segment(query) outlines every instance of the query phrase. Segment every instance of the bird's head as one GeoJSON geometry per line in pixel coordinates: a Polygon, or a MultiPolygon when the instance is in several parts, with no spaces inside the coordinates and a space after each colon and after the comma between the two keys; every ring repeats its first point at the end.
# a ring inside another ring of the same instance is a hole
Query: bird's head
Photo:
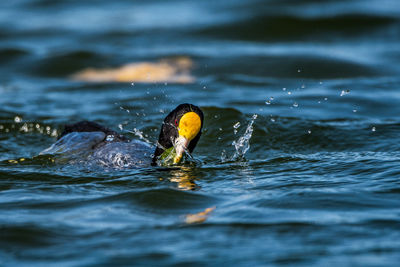
{"type": "Polygon", "coordinates": [[[199,107],[191,104],[181,104],[168,114],[164,120],[160,133],[153,159],[153,164],[156,164],[158,159],[165,157],[164,153],[174,151],[174,153],[170,153],[172,156],[172,163],[176,164],[180,162],[185,151],[192,152],[200,138],[204,118],[203,113],[199,107]]]}

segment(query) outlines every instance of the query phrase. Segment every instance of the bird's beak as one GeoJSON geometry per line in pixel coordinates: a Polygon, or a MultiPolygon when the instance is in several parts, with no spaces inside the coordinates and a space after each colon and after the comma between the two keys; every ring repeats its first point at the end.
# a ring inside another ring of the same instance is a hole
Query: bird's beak
{"type": "Polygon", "coordinates": [[[194,112],[188,112],[182,116],[179,122],[178,128],[178,132],[179,136],[175,141],[175,145],[176,155],[174,158],[174,165],[180,162],[182,158],[184,151],[186,151],[191,140],[193,140],[201,130],[201,120],[199,116],[194,112]]]}
{"type": "Polygon", "coordinates": [[[179,136],[175,141],[175,147],[176,155],[174,158],[174,159],[173,163],[176,164],[180,162],[182,158],[183,154],[187,148],[190,141],[184,137],[183,136],[179,136]]]}

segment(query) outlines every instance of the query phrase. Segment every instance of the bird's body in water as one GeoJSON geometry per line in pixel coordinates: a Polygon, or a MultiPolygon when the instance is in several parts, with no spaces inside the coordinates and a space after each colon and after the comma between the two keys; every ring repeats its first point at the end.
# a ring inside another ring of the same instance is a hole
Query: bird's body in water
{"type": "Polygon", "coordinates": [[[55,144],[40,153],[58,156],[65,159],[69,162],[73,161],[78,162],[90,162],[90,164],[99,164],[108,167],[140,167],[160,164],[160,158],[167,159],[170,152],[171,164],[176,164],[180,162],[184,153],[188,152],[192,153],[200,137],[203,124],[203,114],[200,108],[191,104],[181,104],[168,114],[163,122],[155,150],[152,146],[139,140],[130,140],[127,137],[94,122],[84,121],[69,125],[67,125],[55,144]]]}

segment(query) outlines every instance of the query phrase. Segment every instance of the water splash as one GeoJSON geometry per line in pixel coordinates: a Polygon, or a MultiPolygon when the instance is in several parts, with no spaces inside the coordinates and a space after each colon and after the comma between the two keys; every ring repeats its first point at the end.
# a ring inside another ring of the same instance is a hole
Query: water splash
{"type": "Polygon", "coordinates": [[[270,105],[274,99],[274,97],[270,97],[269,99],[265,101],[266,106],[267,105],[270,105]]]}
{"type": "Polygon", "coordinates": [[[126,131],[133,134],[137,136],[142,140],[148,143],[148,144],[152,144],[152,142],[148,139],[145,136],[143,132],[136,128],[134,128],[133,131],[127,130],[126,131]]]}
{"type": "Polygon", "coordinates": [[[14,123],[9,124],[11,123],[0,124],[0,133],[4,132],[6,133],[18,131],[24,133],[38,133],[47,135],[52,137],[56,137],[60,134],[59,133],[57,129],[50,126],[37,123],[33,123],[23,122],[22,118],[18,116],[14,118],[14,123]]]}
{"type": "Polygon", "coordinates": [[[238,130],[237,129],[241,126],[240,122],[238,122],[233,125],[234,131],[235,136],[238,130]]]}
{"type": "MultiPolygon", "coordinates": [[[[178,143],[174,142],[172,147],[164,150],[164,151],[159,157],[157,163],[161,166],[170,166],[175,165],[178,163],[174,163],[174,158],[176,157],[177,153],[177,149],[178,143]]],[[[193,157],[190,152],[186,147],[183,147],[183,151],[182,160],[178,164],[187,163],[201,164],[201,161],[198,160],[193,157]]],[[[161,144],[157,143],[157,145],[163,148],[161,144]]]]}
{"type": "Polygon", "coordinates": [[[350,90],[346,89],[348,90],[342,90],[340,94],[340,96],[342,96],[346,95],[350,93],[350,90]]]}
{"type": "Polygon", "coordinates": [[[130,110],[121,106],[119,107],[121,111],[122,110],[128,113],[130,113],[130,110]]]}
{"type": "Polygon", "coordinates": [[[252,136],[253,130],[253,125],[258,116],[259,115],[255,114],[252,117],[251,121],[249,123],[243,136],[239,137],[239,139],[232,142],[232,144],[235,148],[235,152],[231,160],[236,160],[244,157],[244,156],[249,149],[250,148],[250,144],[249,142],[252,136]]]}
{"type": "Polygon", "coordinates": [[[115,139],[114,135],[107,135],[106,137],[106,141],[109,142],[110,142],[114,141],[114,137],[115,139]]]}
{"type": "Polygon", "coordinates": [[[228,161],[228,159],[225,149],[223,149],[221,153],[221,161],[224,162],[228,161]]]}
{"type": "Polygon", "coordinates": [[[126,154],[120,153],[114,153],[116,154],[110,154],[109,157],[108,155],[109,161],[103,161],[104,166],[118,167],[123,168],[131,167],[134,164],[131,162],[135,162],[131,159],[131,156],[126,154]]]}

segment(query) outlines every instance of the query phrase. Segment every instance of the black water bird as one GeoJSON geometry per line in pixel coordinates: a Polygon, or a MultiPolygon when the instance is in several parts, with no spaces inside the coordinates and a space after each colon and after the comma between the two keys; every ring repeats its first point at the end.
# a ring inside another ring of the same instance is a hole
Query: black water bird
{"type": "Polygon", "coordinates": [[[166,116],[162,125],[154,153],[151,153],[152,147],[147,143],[137,140],[131,140],[125,136],[108,128],[94,122],[87,121],[83,121],[66,126],[55,144],[40,153],[58,155],[79,161],[83,160],[82,158],[111,167],[130,167],[150,165],[157,165],[161,159],[170,158],[172,164],[176,164],[180,162],[185,151],[192,153],[200,138],[204,118],[203,113],[199,107],[191,104],[180,104],[166,116]]]}

